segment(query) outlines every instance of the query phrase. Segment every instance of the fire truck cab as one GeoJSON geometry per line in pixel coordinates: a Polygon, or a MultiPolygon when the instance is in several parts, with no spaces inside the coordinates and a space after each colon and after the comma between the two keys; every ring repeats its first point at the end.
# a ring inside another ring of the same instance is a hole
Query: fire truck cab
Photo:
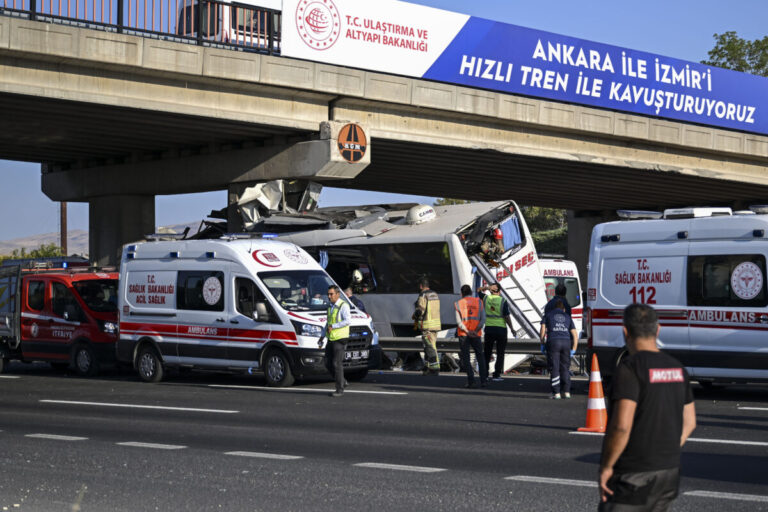
{"type": "Polygon", "coordinates": [[[118,276],[116,272],[92,272],[88,268],[72,269],[24,269],[19,265],[0,268],[0,372],[5,368],[9,360],[16,359],[26,362],[45,361],[56,367],[65,368],[71,365],[81,376],[92,376],[98,373],[100,366],[115,362],[114,351],[117,335],[117,298],[118,276]]]}

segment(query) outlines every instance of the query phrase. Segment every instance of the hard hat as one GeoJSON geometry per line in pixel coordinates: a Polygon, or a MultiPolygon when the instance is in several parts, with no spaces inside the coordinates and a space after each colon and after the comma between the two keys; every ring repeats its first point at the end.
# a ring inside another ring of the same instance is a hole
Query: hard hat
{"type": "Polygon", "coordinates": [[[355,283],[359,283],[363,281],[363,275],[361,271],[357,269],[355,269],[352,273],[352,281],[355,283]]]}
{"type": "Polygon", "coordinates": [[[493,232],[493,238],[496,239],[503,239],[503,234],[501,230],[502,229],[496,228],[493,232]]]}

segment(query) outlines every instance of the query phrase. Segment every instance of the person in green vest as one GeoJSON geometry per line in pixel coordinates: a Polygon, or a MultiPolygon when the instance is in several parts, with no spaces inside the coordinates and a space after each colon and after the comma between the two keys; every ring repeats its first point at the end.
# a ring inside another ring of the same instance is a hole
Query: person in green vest
{"type": "Polygon", "coordinates": [[[511,312],[509,304],[501,295],[500,287],[496,282],[490,285],[478,288],[485,307],[486,318],[485,329],[484,352],[486,364],[490,374],[490,363],[495,345],[496,351],[496,360],[492,379],[498,382],[503,380],[505,351],[508,339],[507,326],[511,332],[515,333],[510,317],[511,312]]]}
{"type": "Polygon", "coordinates": [[[332,362],[331,370],[335,379],[336,389],[330,396],[341,397],[347,382],[344,376],[343,363],[345,348],[350,336],[350,308],[348,303],[342,298],[340,288],[333,284],[328,290],[329,307],[327,313],[327,319],[324,331],[328,341],[327,354],[332,354],[332,362]]]}
{"type": "Polygon", "coordinates": [[[415,311],[413,315],[415,322],[415,329],[421,332],[426,361],[426,366],[423,372],[424,375],[439,375],[440,365],[436,346],[437,334],[441,329],[440,316],[440,302],[437,293],[433,291],[429,288],[429,282],[427,278],[423,277],[418,281],[419,289],[419,295],[415,304],[415,311]]]}

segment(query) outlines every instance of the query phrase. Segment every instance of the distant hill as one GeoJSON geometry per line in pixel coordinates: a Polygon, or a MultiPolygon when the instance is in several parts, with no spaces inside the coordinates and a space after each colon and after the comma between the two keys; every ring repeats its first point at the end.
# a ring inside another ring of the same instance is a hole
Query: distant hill
{"type": "MultiPolygon", "coordinates": [[[[0,255],[10,255],[13,250],[20,250],[23,248],[28,251],[39,248],[40,246],[53,243],[57,245],[60,243],[59,232],[53,232],[8,240],[0,241],[0,255]]],[[[72,230],[68,232],[68,251],[69,255],[78,255],[87,256],[89,252],[88,231],[84,230],[72,230]]],[[[188,226],[193,233],[197,231],[201,221],[190,222],[158,227],[157,231],[173,232],[180,233],[188,226]]]]}

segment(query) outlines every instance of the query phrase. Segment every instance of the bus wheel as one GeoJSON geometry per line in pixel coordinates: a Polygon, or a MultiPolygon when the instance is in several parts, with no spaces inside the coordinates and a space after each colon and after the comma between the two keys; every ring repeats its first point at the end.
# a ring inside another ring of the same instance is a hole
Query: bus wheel
{"type": "Polygon", "coordinates": [[[98,372],[98,363],[92,347],[86,343],[80,343],[75,349],[73,357],[75,369],[78,375],[85,377],[90,377],[96,375],[98,372]]]}
{"type": "Polygon", "coordinates": [[[140,351],[137,357],[137,363],[136,365],[140,378],[146,382],[156,383],[162,380],[164,373],[163,365],[155,349],[149,345],[145,345],[140,351]]]}
{"type": "Polygon", "coordinates": [[[265,358],[264,369],[267,385],[273,387],[284,387],[291,386],[295,380],[292,374],[289,361],[284,352],[278,349],[271,349],[265,358]]]}

